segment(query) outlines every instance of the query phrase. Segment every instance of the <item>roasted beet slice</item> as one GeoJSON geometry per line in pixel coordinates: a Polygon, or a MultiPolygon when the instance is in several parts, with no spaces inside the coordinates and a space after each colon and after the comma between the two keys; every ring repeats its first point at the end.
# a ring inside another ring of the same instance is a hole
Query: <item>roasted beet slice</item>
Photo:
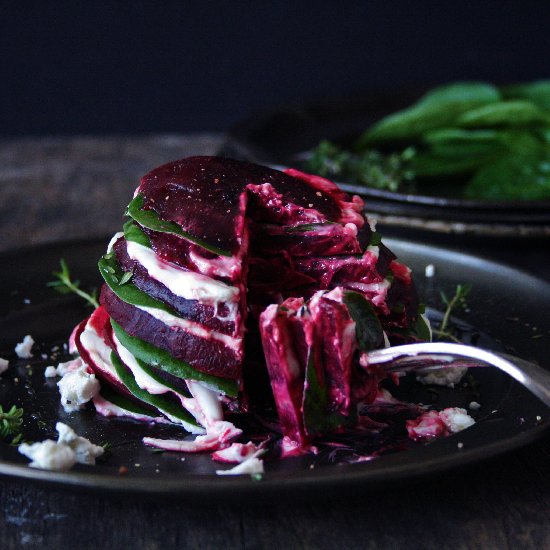
{"type": "Polygon", "coordinates": [[[133,271],[132,282],[137,288],[150,296],[163,302],[169,306],[182,317],[191,320],[211,329],[230,335],[239,333],[240,315],[234,320],[225,320],[229,313],[227,306],[221,303],[218,307],[204,304],[196,300],[189,300],[175,295],[164,285],[155,279],[149,276],[146,269],[128,256],[126,249],[126,240],[122,237],[112,246],[118,263],[125,272],[133,271]]]}
{"type": "MultiPolygon", "coordinates": [[[[144,200],[144,208],[156,211],[162,219],[174,222],[198,239],[234,254],[240,249],[243,232],[247,190],[248,185],[269,185],[280,197],[283,209],[288,205],[295,205],[303,209],[317,210],[325,220],[340,221],[342,209],[332,195],[316,188],[307,182],[273,169],[245,162],[215,157],[191,157],[158,167],[144,176],[138,189],[144,200]]],[[[259,199],[258,209],[264,204],[259,199]]]]}
{"type": "Polygon", "coordinates": [[[329,256],[343,254],[357,254],[362,252],[363,248],[357,237],[357,228],[353,225],[346,226],[339,224],[310,224],[294,227],[256,224],[251,232],[256,236],[252,241],[251,255],[269,255],[283,250],[294,256],[329,256]]]}
{"type": "Polygon", "coordinates": [[[122,301],[110,290],[108,286],[104,285],[101,292],[100,301],[111,317],[129,334],[147,342],[170,353],[174,358],[184,361],[199,371],[212,375],[237,380],[240,376],[242,357],[242,346],[235,350],[230,348],[206,332],[206,337],[200,337],[180,328],[170,327],[146,312],[122,301]]]}
{"type": "Polygon", "coordinates": [[[309,445],[309,439],[304,430],[302,411],[302,404],[305,370],[305,366],[300,359],[300,351],[296,349],[290,320],[294,317],[296,310],[285,306],[270,305],[260,316],[260,329],[265,357],[282,432],[287,438],[303,447],[309,445]]]}
{"type": "Polygon", "coordinates": [[[310,311],[320,349],[328,395],[328,412],[337,412],[345,416],[350,415],[351,405],[351,377],[353,356],[357,346],[355,334],[355,323],[351,317],[347,307],[343,302],[343,291],[340,287],[329,293],[320,293],[312,298],[308,306],[310,311]]]}

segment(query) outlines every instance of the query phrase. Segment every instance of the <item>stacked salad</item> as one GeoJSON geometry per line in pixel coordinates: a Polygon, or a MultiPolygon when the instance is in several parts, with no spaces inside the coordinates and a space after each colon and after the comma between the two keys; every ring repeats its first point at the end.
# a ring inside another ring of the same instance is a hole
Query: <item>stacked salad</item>
{"type": "Polygon", "coordinates": [[[98,413],[175,423],[198,438],[165,441],[147,438],[146,443],[171,450],[196,451],[210,450],[222,453],[255,451],[242,444],[242,430],[227,420],[227,413],[276,409],[284,454],[307,452],[318,436],[358,425],[360,407],[377,399],[383,374],[368,364],[365,351],[394,344],[429,338],[429,327],[421,314],[411,273],[382,242],[371,221],[363,215],[364,203],[358,196],[348,197],[331,181],[290,169],[283,172],[248,163],[216,157],[192,157],[160,166],[144,176],[127,209],[128,220],[113,238],[98,265],[105,282],[100,294],[100,305],[73,333],[74,344],[89,372],[100,381],[101,390],[93,399],[98,413]]]}

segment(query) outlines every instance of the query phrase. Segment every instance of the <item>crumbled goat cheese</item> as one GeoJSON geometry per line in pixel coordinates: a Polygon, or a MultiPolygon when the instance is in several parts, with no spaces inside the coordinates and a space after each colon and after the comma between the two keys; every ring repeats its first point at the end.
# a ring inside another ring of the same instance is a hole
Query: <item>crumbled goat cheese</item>
{"type": "Polygon", "coordinates": [[[51,366],[46,367],[44,374],[46,378],[50,378],[58,376],[63,377],[68,373],[76,370],[84,366],[84,363],[80,357],[63,363],[58,363],[57,367],[51,366]]]}
{"type": "Polygon", "coordinates": [[[83,464],[95,465],[95,459],[104,453],[103,447],[95,445],[85,438],[77,435],[72,428],[65,424],[59,422],[55,425],[58,432],[58,443],[68,445],[75,453],[77,462],[83,464]]]}
{"type": "Polygon", "coordinates": [[[429,264],[425,266],[425,277],[430,278],[432,278],[435,274],[435,267],[433,264],[429,264]]]}
{"type": "Polygon", "coordinates": [[[482,407],[481,406],[478,402],[473,401],[469,404],[468,408],[472,410],[478,410],[482,407]]]}
{"type": "Polygon", "coordinates": [[[61,400],[63,407],[66,412],[71,412],[79,410],[99,392],[100,385],[94,374],[88,374],[86,367],[81,367],[76,370],[68,372],[57,384],[61,395],[61,400]]]}
{"type": "Polygon", "coordinates": [[[447,386],[454,389],[455,384],[458,384],[466,373],[468,369],[467,367],[460,367],[446,368],[444,367],[440,369],[430,371],[425,374],[421,374],[417,375],[417,380],[423,384],[430,385],[447,386]]]}
{"type": "Polygon", "coordinates": [[[463,430],[475,424],[475,420],[467,414],[466,409],[455,407],[445,409],[439,413],[440,418],[445,424],[451,433],[455,433],[463,430]]]}
{"type": "Polygon", "coordinates": [[[23,443],[18,448],[20,453],[31,459],[30,467],[42,469],[61,471],[69,470],[76,462],[76,453],[67,445],[58,443],[52,440],[46,440],[44,441],[31,444],[23,443]]]}
{"type": "Polygon", "coordinates": [[[23,340],[23,342],[19,343],[15,346],[15,352],[18,357],[27,359],[32,357],[32,352],[31,350],[34,343],[32,336],[26,335],[23,340]]]}
{"type": "Polygon", "coordinates": [[[24,443],[19,446],[19,452],[32,460],[29,466],[36,468],[60,471],[64,471],[68,470],[77,463],[95,465],[95,459],[103,454],[104,448],[93,444],[85,438],[79,436],[68,426],[59,422],[55,425],[58,432],[58,441],[48,440],[31,444],[24,443]]]}
{"type": "Polygon", "coordinates": [[[0,375],[5,372],[8,368],[9,365],[9,361],[5,359],[1,358],[0,359],[0,375]]]}
{"type": "Polygon", "coordinates": [[[216,475],[240,475],[247,474],[251,475],[256,474],[263,474],[264,472],[263,460],[256,457],[253,457],[248,459],[234,467],[228,470],[216,470],[216,475]]]}

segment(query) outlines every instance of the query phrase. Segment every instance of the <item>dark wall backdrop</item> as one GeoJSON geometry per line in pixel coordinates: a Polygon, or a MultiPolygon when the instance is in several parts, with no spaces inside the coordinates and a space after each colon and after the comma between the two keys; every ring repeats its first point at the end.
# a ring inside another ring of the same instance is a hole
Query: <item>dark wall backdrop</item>
{"type": "Polygon", "coordinates": [[[550,3],[542,0],[504,1],[479,0],[474,2],[405,0],[393,1],[196,1],[50,1],[30,2],[0,1],[0,134],[4,136],[89,133],[94,134],[163,131],[224,130],[255,111],[283,103],[377,89],[435,84],[457,79],[485,79],[501,82],[550,77],[550,3]]]}

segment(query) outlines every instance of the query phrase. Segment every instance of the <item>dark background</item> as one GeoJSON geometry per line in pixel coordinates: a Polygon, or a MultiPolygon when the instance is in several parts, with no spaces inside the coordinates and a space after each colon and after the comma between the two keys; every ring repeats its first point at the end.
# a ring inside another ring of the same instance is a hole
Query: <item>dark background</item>
{"type": "Polygon", "coordinates": [[[235,1],[79,2],[72,0],[51,2],[1,1],[0,11],[0,136],[164,132],[225,130],[257,110],[292,102],[379,89],[437,84],[456,79],[483,79],[500,82],[550,77],[550,4],[545,1],[407,1],[235,1]]]}

